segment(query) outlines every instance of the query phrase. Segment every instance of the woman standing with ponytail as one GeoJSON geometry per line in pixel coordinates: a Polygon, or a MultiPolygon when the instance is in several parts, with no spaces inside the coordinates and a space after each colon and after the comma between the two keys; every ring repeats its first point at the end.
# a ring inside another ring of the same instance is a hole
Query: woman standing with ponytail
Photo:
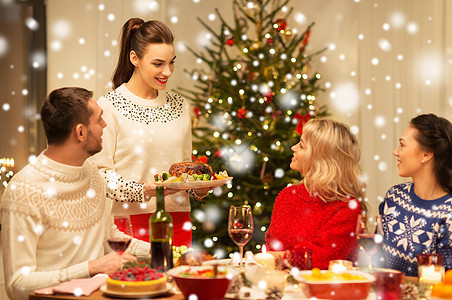
{"type": "MultiPolygon", "coordinates": [[[[123,24],[119,58],[113,77],[113,91],[101,97],[98,103],[103,108],[103,117],[107,124],[103,137],[103,150],[94,159],[107,184],[107,196],[113,200],[113,215],[130,215],[134,237],[149,241],[148,219],[156,209],[155,191],[156,185],[145,180],[152,179],[155,174],[167,170],[173,163],[191,161],[192,142],[191,135],[191,124],[188,102],[179,95],[165,91],[166,85],[173,72],[176,58],[172,31],[162,22],[155,20],[145,22],[138,18],[132,18],[123,24]]],[[[166,189],[165,194],[165,208],[173,217],[174,229],[174,245],[191,245],[190,204],[188,194],[184,191],[166,189]]]]}
{"type": "Polygon", "coordinates": [[[402,271],[408,276],[417,276],[417,254],[436,253],[444,255],[444,264],[447,269],[452,268],[452,170],[452,124],[447,120],[432,114],[422,114],[412,119],[409,126],[399,139],[399,145],[393,153],[397,158],[397,163],[400,177],[411,177],[412,181],[394,186],[387,192],[384,202],[380,203],[379,212],[382,217],[384,235],[383,240],[383,246],[386,262],[386,267],[402,271]]]}

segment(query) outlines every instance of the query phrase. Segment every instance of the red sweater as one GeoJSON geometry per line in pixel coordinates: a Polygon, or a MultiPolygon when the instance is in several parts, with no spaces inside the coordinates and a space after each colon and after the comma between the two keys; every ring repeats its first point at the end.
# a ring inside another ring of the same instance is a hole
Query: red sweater
{"type": "Polygon", "coordinates": [[[325,202],[318,197],[312,197],[307,191],[304,184],[289,186],[281,191],[275,201],[270,226],[266,234],[266,243],[269,249],[275,251],[290,249],[297,247],[305,247],[312,250],[312,268],[327,269],[330,260],[342,259],[355,260],[357,252],[357,241],[354,235],[358,216],[361,212],[361,207],[358,201],[352,202],[337,201],[325,202]]]}

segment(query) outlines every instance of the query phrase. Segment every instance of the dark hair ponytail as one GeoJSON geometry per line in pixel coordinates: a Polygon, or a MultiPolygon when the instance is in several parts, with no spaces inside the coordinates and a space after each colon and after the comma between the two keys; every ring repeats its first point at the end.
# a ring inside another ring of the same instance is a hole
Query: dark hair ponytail
{"type": "Polygon", "coordinates": [[[414,118],[410,121],[410,125],[418,131],[416,139],[424,149],[433,153],[435,161],[434,171],[436,179],[444,190],[448,193],[452,193],[452,123],[446,119],[432,114],[423,114],[414,118]]]}
{"type": "Polygon", "coordinates": [[[130,61],[131,44],[131,40],[137,29],[145,22],[141,19],[137,18],[131,18],[123,25],[121,33],[120,50],[118,61],[112,80],[114,89],[118,87],[123,83],[128,81],[132,75],[134,70],[134,67],[130,61]]]}
{"type": "Polygon", "coordinates": [[[129,81],[134,71],[134,66],[130,61],[130,53],[133,49],[140,60],[144,55],[147,44],[159,44],[163,43],[168,44],[173,44],[173,35],[170,29],[163,23],[157,20],[153,20],[145,22],[139,18],[131,18],[123,25],[121,34],[120,51],[118,61],[112,80],[114,89],[118,87],[122,84],[129,81]]]}

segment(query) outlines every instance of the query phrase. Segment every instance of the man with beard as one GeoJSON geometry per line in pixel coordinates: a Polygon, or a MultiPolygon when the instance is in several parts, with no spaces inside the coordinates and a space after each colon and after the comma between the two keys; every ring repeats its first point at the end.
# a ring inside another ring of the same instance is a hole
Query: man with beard
{"type": "Polygon", "coordinates": [[[127,261],[136,260],[135,256],[145,256],[149,254],[149,243],[133,239],[128,249],[130,253],[117,254],[108,247],[107,238],[125,236],[122,232],[118,231],[111,218],[111,201],[105,198],[105,184],[96,167],[87,158],[102,150],[102,133],[106,124],[102,117],[102,110],[93,98],[93,93],[85,89],[68,87],[52,91],[42,104],[41,117],[44,127],[48,146],[38,157],[14,176],[6,188],[0,206],[2,228],[1,233],[1,245],[3,253],[5,281],[8,295],[11,299],[26,299],[33,290],[56,285],[72,279],[88,277],[101,273],[112,273],[127,261]]]}

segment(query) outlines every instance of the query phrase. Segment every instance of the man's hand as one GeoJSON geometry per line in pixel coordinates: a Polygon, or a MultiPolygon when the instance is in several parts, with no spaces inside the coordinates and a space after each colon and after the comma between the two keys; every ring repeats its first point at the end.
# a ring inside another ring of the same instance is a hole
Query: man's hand
{"type": "Polygon", "coordinates": [[[129,253],[125,252],[121,255],[115,252],[111,252],[104,256],[94,260],[89,261],[88,264],[90,276],[93,276],[100,273],[106,274],[110,274],[116,271],[126,263],[132,261],[137,261],[137,258],[129,253]]]}

